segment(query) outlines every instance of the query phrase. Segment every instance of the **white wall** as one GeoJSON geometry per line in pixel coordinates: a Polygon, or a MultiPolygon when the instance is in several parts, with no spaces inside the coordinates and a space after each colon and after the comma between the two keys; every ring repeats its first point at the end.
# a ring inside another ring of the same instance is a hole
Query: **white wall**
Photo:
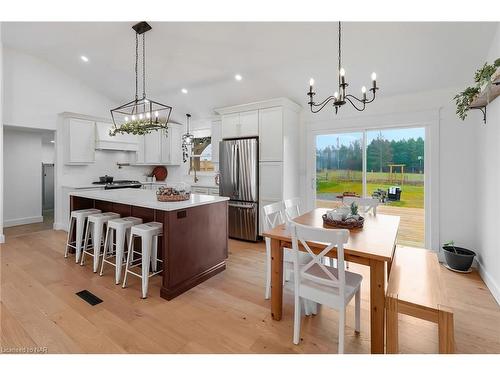
{"type": "Polygon", "coordinates": [[[110,118],[110,109],[117,105],[104,96],[89,88],[84,83],[73,77],[66,74],[52,65],[36,57],[8,48],[4,48],[4,124],[9,125],[56,130],[57,114],[64,112],[74,112],[110,118]]]}
{"type": "MultiPolygon", "coordinates": [[[[475,130],[479,136],[477,164],[478,177],[477,184],[478,203],[477,208],[478,254],[481,276],[500,305],[500,247],[498,237],[500,226],[499,214],[500,210],[500,199],[499,195],[500,177],[500,97],[487,106],[487,125],[478,124],[475,130]]],[[[486,60],[491,64],[495,59],[500,58],[500,26],[498,26],[497,31],[486,60]]]]}
{"type": "Polygon", "coordinates": [[[42,152],[41,159],[42,163],[50,164],[54,164],[55,162],[55,144],[51,143],[47,143],[42,141],[42,152]]]}
{"type": "Polygon", "coordinates": [[[42,201],[41,186],[42,178],[41,174],[42,170],[41,166],[42,146],[41,137],[40,133],[4,128],[4,225],[5,227],[42,221],[42,201]]]}
{"type": "Polygon", "coordinates": [[[302,115],[302,158],[303,164],[301,168],[302,180],[302,196],[304,200],[310,187],[313,165],[307,164],[309,153],[307,144],[312,141],[314,132],[327,129],[334,131],[359,128],[372,128],[386,125],[390,126],[429,125],[434,138],[439,138],[439,144],[432,147],[434,151],[433,159],[437,162],[437,166],[431,166],[435,178],[431,181],[432,191],[425,191],[433,196],[432,224],[429,229],[434,235],[431,243],[437,250],[444,241],[454,239],[456,243],[475,249],[477,245],[477,237],[475,221],[476,194],[477,190],[476,177],[476,151],[477,147],[476,136],[477,127],[481,127],[481,115],[474,112],[464,123],[455,116],[452,99],[458,89],[440,90],[388,97],[382,95],[362,113],[354,113],[352,109],[344,108],[336,117],[331,109],[326,108],[319,114],[314,115],[305,110],[302,115]]]}

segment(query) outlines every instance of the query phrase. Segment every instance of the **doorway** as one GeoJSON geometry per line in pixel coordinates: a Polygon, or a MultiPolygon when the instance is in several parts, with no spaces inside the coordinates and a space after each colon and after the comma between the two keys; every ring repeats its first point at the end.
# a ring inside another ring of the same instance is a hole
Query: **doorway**
{"type": "Polygon", "coordinates": [[[410,246],[425,247],[425,147],[426,129],[422,127],[408,127],[406,128],[373,129],[352,132],[334,133],[321,132],[315,136],[316,166],[316,188],[314,192],[316,207],[325,207],[332,208],[341,205],[343,196],[349,195],[378,198],[382,203],[377,212],[400,216],[401,220],[398,238],[398,243],[410,246]]]}

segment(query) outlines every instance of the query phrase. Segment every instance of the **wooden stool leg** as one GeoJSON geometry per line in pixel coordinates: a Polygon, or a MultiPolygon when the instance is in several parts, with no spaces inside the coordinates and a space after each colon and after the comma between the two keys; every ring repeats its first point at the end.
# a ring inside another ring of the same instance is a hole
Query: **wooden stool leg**
{"type": "Polygon", "coordinates": [[[399,354],[398,331],[398,314],[397,299],[393,297],[388,295],[386,298],[386,307],[387,305],[386,314],[386,341],[386,352],[389,354],[399,354]]]}
{"type": "Polygon", "coordinates": [[[450,309],[440,306],[438,313],[438,323],[439,345],[439,354],[454,354],[454,323],[453,314],[450,309]]]}

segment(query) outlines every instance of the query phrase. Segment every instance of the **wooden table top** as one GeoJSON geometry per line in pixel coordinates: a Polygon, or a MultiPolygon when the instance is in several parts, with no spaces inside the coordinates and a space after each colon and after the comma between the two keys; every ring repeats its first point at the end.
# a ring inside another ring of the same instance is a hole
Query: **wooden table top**
{"type": "MultiPolygon", "coordinates": [[[[400,218],[397,216],[378,214],[375,216],[372,214],[366,214],[363,229],[350,230],[349,240],[343,248],[346,254],[356,255],[365,258],[386,261],[391,261],[393,252],[396,241],[400,218]]],[[[294,219],[294,221],[300,224],[324,228],[323,224],[322,215],[332,209],[324,208],[317,208],[309,212],[294,219]]],[[[264,237],[291,242],[291,237],[283,224],[263,233],[264,237]]]]}

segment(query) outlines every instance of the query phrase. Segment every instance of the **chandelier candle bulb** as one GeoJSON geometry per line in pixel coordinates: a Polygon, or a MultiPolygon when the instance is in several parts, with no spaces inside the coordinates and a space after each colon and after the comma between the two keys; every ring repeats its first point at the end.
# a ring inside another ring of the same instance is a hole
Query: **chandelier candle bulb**
{"type": "Polygon", "coordinates": [[[341,85],[344,85],[345,83],[345,72],[344,68],[341,68],[340,71],[341,85]]]}
{"type": "Polygon", "coordinates": [[[314,80],[312,77],[309,82],[310,86],[310,92],[313,92],[314,80]]]}
{"type": "Polygon", "coordinates": [[[377,86],[376,85],[376,80],[377,76],[375,72],[373,72],[371,76],[373,83],[373,87],[375,90],[377,86]]]}
{"type": "Polygon", "coordinates": [[[366,101],[366,88],[364,85],[361,90],[363,95],[363,101],[366,101]]]}

